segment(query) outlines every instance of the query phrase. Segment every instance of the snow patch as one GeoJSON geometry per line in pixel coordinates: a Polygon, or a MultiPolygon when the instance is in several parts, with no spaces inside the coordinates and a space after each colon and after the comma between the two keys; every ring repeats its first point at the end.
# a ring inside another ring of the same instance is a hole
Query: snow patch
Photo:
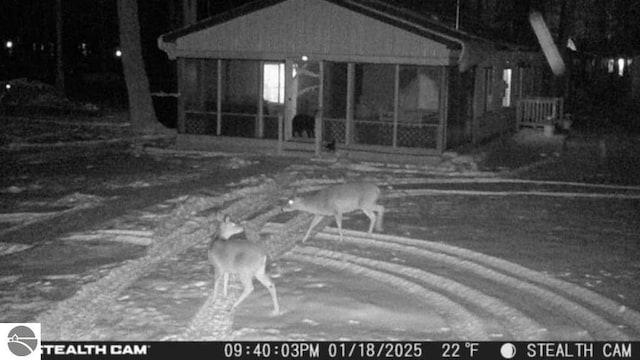
{"type": "Polygon", "coordinates": [[[97,230],[88,232],[74,233],[64,237],[60,240],[67,241],[107,241],[134,244],[132,245],[148,246],[152,244],[154,232],[146,230],[112,229],[105,229],[103,230],[97,230]]]}
{"type": "Polygon", "coordinates": [[[0,192],[4,193],[17,194],[22,192],[26,189],[21,187],[15,186],[11,186],[0,190],[0,192]]]}
{"type": "Polygon", "coordinates": [[[18,252],[23,251],[32,247],[34,245],[26,244],[8,243],[4,242],[0,242],[0,256],[2,256],[18,252]]]}
{"type": "Polygon", "coordinates": [[[90,207],[99,204],[105,200],[105,199],[99,196],[93,195],[76,192],[66,196],[59,199],[52,203],[53,206],[57,206],[80,207],[90,207]]]}

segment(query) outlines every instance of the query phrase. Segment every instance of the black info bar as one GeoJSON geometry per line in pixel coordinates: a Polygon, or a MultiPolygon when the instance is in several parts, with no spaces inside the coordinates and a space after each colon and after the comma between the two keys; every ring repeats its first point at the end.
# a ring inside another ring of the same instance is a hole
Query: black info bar
{"type": "Polygon", "coordinates": [[[461,359],[493,359],[519,360],[524,359],[552,359],[595,360],[636,359],[640,358],[639,342],[496,342],[477,342],[469,341],[447,342],[407,341],[328,341],[242,342],[43,342],[41,346],[42,359],[70,357],[92,359],[97,358],[123,358],[170,359],[180,358],[191,359],[461,359]]]}

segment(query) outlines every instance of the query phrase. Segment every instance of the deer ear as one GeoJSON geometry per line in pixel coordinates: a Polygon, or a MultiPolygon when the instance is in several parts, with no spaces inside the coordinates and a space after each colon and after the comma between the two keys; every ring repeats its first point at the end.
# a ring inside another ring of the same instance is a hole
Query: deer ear
{"type": "Polygon", "coordinates": [[[217,221],[227,223],[231,221],[230,215],[219,212],[217,213],[216,214],[216,219],[217,221]]]}

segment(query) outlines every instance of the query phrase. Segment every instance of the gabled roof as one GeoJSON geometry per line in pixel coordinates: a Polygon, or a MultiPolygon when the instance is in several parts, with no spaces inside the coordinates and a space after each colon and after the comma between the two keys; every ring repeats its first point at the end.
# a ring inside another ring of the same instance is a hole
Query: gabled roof
{"type": "MultiPolygon", "coordinates": [[[[486,40],[459,30],[454,29],[428,16],[389,1],[367,0],[324,0],[403,29],[442,43],[454,48],[460,48],[460,41],[477,40],[486,40]]],[[[227,11],[165,34],[160,37],[163,42],[172,42],[181,37],[234,19],[242,16],[280,3],[287,0],[255,0],[227,11]]]]}
{"type": "MultiPolygon", "coordinates": [[[[451,49],[462,51],[459,61],[461,69],[478,62],[497,47],[505,47],[505,44],[501,44],[467,32],[456,29],[425,14],[409,9],[391,1],[371,0],[323,0],[420,36],[440,43],[451,49]]],[[[166,50],[178,39],[185,36],[232,20],[243,16],[290,0],[255,0],[198,22],[162,35],[158,39],[159,47],[166,50]]]]}
{"type": "Polygon", "coordinates": [[[170,42],[174,42],[179,38],[226,22],[242,16],[280,3],[287,0],[256,0],[245,4],[211,17],[207,18],[195,23],[175,30],[167,33],[160,36],[159,40],[169,43],[170,42]]]}

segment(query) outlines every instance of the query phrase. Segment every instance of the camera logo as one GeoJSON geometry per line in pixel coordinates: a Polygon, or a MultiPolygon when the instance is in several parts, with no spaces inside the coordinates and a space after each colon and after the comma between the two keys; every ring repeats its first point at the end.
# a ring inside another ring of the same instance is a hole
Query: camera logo
{"type": "Polygon", "coordinates": [[[27,323],[23,324],[9,323],[0,323],[0,333],[2,336],[0,347],[0,358],[7,359],[31,359],[40,358],[41,353],[40,344],[40,323],[27,323]]]}

